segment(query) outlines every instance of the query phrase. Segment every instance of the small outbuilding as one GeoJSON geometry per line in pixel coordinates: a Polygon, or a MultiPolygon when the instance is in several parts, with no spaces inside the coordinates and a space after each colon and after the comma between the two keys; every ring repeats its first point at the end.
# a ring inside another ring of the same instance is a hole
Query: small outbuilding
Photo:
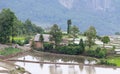
{"type": "MultiPolygon", "coordinates": [[[[43,44],[40,40],[40,35],[42,34],[36,34],[34,38],[34,47],[37,48],[43,48],[43,44]]],[[[44,43],[45,42],[50,42],[50,35],[48,34],[43,34],[44,43]]]]}

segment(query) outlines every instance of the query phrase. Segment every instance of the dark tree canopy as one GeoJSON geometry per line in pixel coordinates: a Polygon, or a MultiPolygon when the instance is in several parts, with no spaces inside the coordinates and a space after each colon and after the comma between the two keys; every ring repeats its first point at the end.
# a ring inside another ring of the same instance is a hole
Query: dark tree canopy
{"type": "Polygon", "coordinates": [[[39,37],[40,42],[44,42],[44,39],[43,34],[40,34],[40,39],[39,37]]]}
{"type": "Polygon", "coordinates": [[[85,50],[85,45],[83,41],[83,39],[80,39],[79,45],[83,53],[85,50]]]}
{"type": "Polygon", "coordinates": [[[71,33],[70,32],[70,29],[72,22],[70,18],[67,22],[67,34],[71,33]]]}
{"type": "Polygon", "coordinates": [[[14,35],[12,34],[13,30],[13,28],[14,24],[13,26],[14,19],[17,17],[13,14],[15,13],[13,12],[9,9],[3,9],[0,14],[0,42],[2,43],[6,43],[10,42],[10,36],[14,35]]]}
{"type": "Polygon", "coordinates": [[[104,48],[104,44],[108,44],[106,43],[110,42],[110,38],[107,36],[103,36],[105,37],[102,37],[103,46],[104,48]]]}

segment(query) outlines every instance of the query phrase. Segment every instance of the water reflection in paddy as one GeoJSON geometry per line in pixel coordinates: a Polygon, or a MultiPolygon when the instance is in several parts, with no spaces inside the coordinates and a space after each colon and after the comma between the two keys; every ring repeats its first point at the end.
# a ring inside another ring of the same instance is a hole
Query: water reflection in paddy
{"type": "MultiPolygon", "coordinates": [[[[47,64],[35,63],[19,62],[15,62],[15,64],[20,65],[20,66],[25,68],[25,69],[33,74],[120,74],[120,70],[118,67],[117,69],[109,68],[96,67],[90,66],[85,66],[81,64],[79,65],[65,65],[51,64],[47,64]]],[[[73,58],[57,56],[44,55],[44,54],[40,56],[34,55],[34,53],[30,54],[28,54],[21,56],[20,56],[16,58],[12,58],[15,59],[23,60],[38,61],[49,62],[53,62],[68,63],[82,63],[89,64],[93,64],[96,62],[93,60],[89,60],[85,58],[73,58]]]]}

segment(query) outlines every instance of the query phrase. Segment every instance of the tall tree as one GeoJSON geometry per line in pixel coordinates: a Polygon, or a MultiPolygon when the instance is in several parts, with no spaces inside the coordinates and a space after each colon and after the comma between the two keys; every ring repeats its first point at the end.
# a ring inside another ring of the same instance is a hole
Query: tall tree
{"type": "Polygon", "coordinates": [[[55,24],[51,27],[50,33],[51,37],[52,35],[51,40],[54,41],[55,45],[56,48],[57,44],[58,46],[61,41],[62,39],[62,34],[61,29],[57,26],[59,25],[55,24]]]}
{"type": "Polygon", "coordinates": [[[105,44],[108,44],[106,43],[110,42],[110,38],[107,36],[103,36],[105,37],[102,37],[103,46],[104,48],[105,44]]]}
{"type": "Polygon", "coordinates": [[[85,50],[85,45],[83,41],[83,39],[80,39],[79,45],[81,49],[82,52],[86,51],[85,50]]]}
{"type": "Polygon", "coordinates": [[[44,39],[43,34],[40,34],[40,36],[39,41],[43,43],[44,41],[44,39]]]}
{"type": "Polygon", "coordinates": [[[44,40],[43,34],[40,34],[40,36],[39,41],[41,42],[42,48],[41,46],[42,50],[44,48],[43,44],[44,40]]]}
{"type": "Polygon", "coordinates": [[[70,29],[72,22],[70,18],[68,21],[67,19],[67,34],[69,34],[70,33],[70,29]]]}
{"type": "Polygon", "coordinates": [[[75,26],[71,26],[70,33],[70,34],[73,38],[73,42],[74,44],[75,38],[77,38],[79,34],[79,28],[78,27],[74,25],[75,26]]]}
{"type": "Polygon", "coordinates": [[[14,37],[18,35],[19,26],[18,22],[20,21],[16,18],[14,18],[12,29],[12,37],[11,35],[12,39],[12,43],[13,43],[14,37]]]}
{"type": "Polygon", "coordinates": [[[94,43],[96,36],[96,32],[97,34],[95,27],[91,26],[90,26],[88,30],[85,32],[88,40],[87,39],[88,43],[89,49],[93,43],[94,45],[94,43]]]}
{"type": "Polygon", "coordinates": [[[1,26],[0,35],[0,39],[1,43],[6,43],[10,42],[10,37],[14,34],[12,34],[14,30],[13,31],[14,24],[13,26],[13,22],[16,17],[14,13],[15,12],[13,12],[9,9],[3,9],[0,14],[0,28],[1,26]]]}

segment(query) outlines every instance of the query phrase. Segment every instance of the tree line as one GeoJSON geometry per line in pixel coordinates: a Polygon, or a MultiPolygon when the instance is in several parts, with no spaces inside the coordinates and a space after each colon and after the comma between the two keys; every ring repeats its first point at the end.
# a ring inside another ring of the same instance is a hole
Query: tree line
{"type": "Polygon", "coordinates": [[[14,37],[17,36],[29,35],[33,35],[37,33],[41,33],[45,31],[41,28],[41,27],[34,24],[28,19],[24,22],[20,21],[16,16],[14,12],[13,12],[9,9],[3,9],[0,13],[0,43],[8,43],[13,42],[14,37]]]}

